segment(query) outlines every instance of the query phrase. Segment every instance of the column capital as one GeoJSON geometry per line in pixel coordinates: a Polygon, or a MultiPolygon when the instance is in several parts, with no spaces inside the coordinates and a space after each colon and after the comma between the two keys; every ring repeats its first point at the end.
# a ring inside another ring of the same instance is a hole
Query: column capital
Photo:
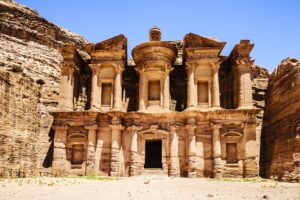
{"type": "Polygon", "coordinates": [[[190,62],[187,62],[186,65],[186,70],[189,72],[194,72],[195,67],[196,63],[192,62],[194,63],[190,62]]]}
{"type": "Polygon", "coordinates": [[[64,63],[60,65],[61,73],[64,74],[73,74],[76,69],[76,67],[75,63],[69,64],[64,63]]]}
{"type": "Polygon", "coordinates": [[[92,125],[85,125],[84,128],[90,130],[97,130],[98,129],[98,125],[94,124],[92,125]]]}
{"type": "Polygon", "coordinates": [[[124,126],[123,126],[120,124],[117,125],[113,124],[108,126],[113,130],[124,130],[124,126]]]}
{"type": "Polygon", "coordinates": [[[127,130],[133,133],[137,133],[135,132],[139,131],[143,129],[143,126],[139,126],[134,125],[127,127],[127,130]]]}
{"type": "Polygon", "coordinates": [[[180,127],[181,129],[181,126],[175,125],[170,125],[170,133],[175,133],[180,127]]]}
{"type": "Polygon", "coordinates": [[[209,125],[213,128],[211,129],[220,129],[224,126],[223,125],[222,123],[212,123],[209,125]]]}
{"type": "Polygon", "coordinates": [[[192,139],[192,136],[195,136],[195,131],[197,127],[194,125],[186,125],[185,128],[187,131],[189,138],[190,139],[192,139]]]}
{"type": "Polygon", "coordinates": [[[66,130],[70,127],[67,125],[53,125],[52,127],[55,131],[62,130],[66,130]]]}
{"type": "Polygon", "coordinates": [[[122,73],[124,69],[124,68],[123,64],[115,64],[114,67],[115,72],[118,73],[122,73]]]}

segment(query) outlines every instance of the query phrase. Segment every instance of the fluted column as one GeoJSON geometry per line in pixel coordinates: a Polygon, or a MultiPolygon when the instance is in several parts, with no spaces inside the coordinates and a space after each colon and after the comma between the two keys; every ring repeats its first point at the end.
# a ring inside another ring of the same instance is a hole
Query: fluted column
{"type": "Polygon", "coordinates": [[[221,143],[220,139],[221,139],[220,133],[220,129],[222,126],[222,124],[216,123],[212,123],[211,126],[213,130],[213,135],[212,139],[213,147],[213,159],[214,167],[213,172],[214,178],[221,178],[222,176],[222,168],[221,151],[221,143]]]}
{"type": "Polygon", "coordinates": [[[98,86],[98,72],[97,65],[93,64],[90,65],[90,66],[92,70],[92,78],[91,95],[91,110],[98,111],[100,110],[101,106],[101,86],[98,86]]]}
{"type": "Polygon", "coordinates": [[[252,63],[251,61],[243,60],[237,60],[236,63],[235,70],[237,70],[238,88],[237,95],[238,93],[238,108],[249,108],[253,107],[252,87],[251,77],[250,72],[250,67],[252,63]]]}
{"type": "Polygon", "coordinates": [[[117,66],[119,67],[114,71],[116,72],[114,84],[114,108],[112,108],[116,111],[122,111],[122,72],[123,70],[121,66],[117,66]]]}
{"type": "Polygon", "coordinates": [[[98,128],[98,126],[96,125],[89,125],[84,128],[88,130],[88,139],[87,156],[87,174],[89,175],[95,173],[95,156],[96,138],[96,132],[98,128]]]}
{"type": "Polygon", "coordinates": [[[67,133],[68,126],[54,126],[55,133],[54,138],[53,160],[52,163],[52,174],[56,176],[67,175],[68,166],[67,162],[66,153],[67,133]]]}
{"type": "Polygon", "coordinates": [[[138,127],[134,125],[127,128],[127,129],[131,135],[131,139],[130,156],[130,163],[129,172],[130,176],[133,176],[138,175],[138,139],[137,132],[143,128],[143,127],[140,126],[138,127]]]}
{"type": "Polygon", "coordinates": [[[170,134],[171,138],[170,145],[170,176],[177,177],[181,176],[180,175],[180,167],[178,153],[178,135],[177,131],[179,127],[177,126],[171,126],[170,129],[170,134]]]}
{"type": "Polygon", "coordinates": [[[61,73],[60,92],[58,105],[59,109],[66,111],[73,111],[74,109],[73,101],[74,93],[74,78],[75,66],[66,66],[62,65],[61,68],[61,73]]]}
{"type": "Polygon", "coordinates": [[[112,137],[111,138],[111,158],[110,175],[113,176],[119,176],[119,164],[120,166],[119,159],[120,155],[119,155],[121,144],[121,131],[125,128],[118,122],[114,122],[112,123],[114,124],[110,125],[112,137]]]}
{"type": "Polygon", "coordinates": [[[219,81],[219,65],[217,62],[213,67],[212,73],[213,73],[212,90],[212,107],[219,108],[220,108],[220,98],[219,81]]]}
{"type": "Polygon", "coordinates": [[[143,69],[140,69],[139,72],[140,75],[139,80],[139,110],[140,112],[144,112],[146,108],[146,91],[147,89],[145,73],[143,69]]]}
{"type": "Polygon", "coordinates": [[[193,107],[197,106],[197,89],[195,85],[195,82],[194,67],[195,69],[194,64],[189,64],[187,67],[188,82],[187,95],[187,107],[188,109],[193,107]]]}
{"type": "Polygon", "coordinates": [[[164,109],[166,110],[170,110],[170,88],[169,73],[171,72],[167,71],[165,75],[164,84],[164,102],[163,106],[164,104],[164,109]]]}
{"type": "Polygon", "coordinates": [[[196,126],[191,124],[189,124],[184,127],[186,128],[188,135],[189,144],[188,165],[188,177],[192,178],[196,178],[196,138],[195,134],[196,126]]]}

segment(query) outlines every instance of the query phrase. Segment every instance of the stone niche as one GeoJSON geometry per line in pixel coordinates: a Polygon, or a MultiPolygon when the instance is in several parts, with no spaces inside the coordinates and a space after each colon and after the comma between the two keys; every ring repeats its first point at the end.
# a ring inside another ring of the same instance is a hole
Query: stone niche
{"type": "Polygon", "coordinates": [[[139,112],[155,112],[159,111],[166,112],[170,111],[170,82],[169,75],[174,63],[177,54],[177,50],[174,44],[166,41],[160,41],[160,36],[161,34],[159,28],[155,27],[150,30],[150,41],[141,44],[135,47],[132,52],[133,59],[136,64],[136,69],[139,73],[139,112]]]}

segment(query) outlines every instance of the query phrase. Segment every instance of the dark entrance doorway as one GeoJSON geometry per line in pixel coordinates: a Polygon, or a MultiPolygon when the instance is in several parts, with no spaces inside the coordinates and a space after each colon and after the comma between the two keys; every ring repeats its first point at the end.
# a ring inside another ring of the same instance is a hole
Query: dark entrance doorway
{"type": "Polygon", "coordinates": [[[147,168],[162,168],[162,141],[160,140],[146,140],[145,145],[145,150],[146,148],[145,155],[145,163],[144,167],[147,168]]]}

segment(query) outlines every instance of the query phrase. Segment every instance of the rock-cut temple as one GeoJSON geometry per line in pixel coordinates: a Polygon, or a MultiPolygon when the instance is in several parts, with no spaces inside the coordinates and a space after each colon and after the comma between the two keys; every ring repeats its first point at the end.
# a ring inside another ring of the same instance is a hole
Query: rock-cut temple
{"type": "Polygon", "coordinates": [[[132,59],[127,60],[127,39],[123,34],[96,44],[87,44],[86,48],[89,58],[84,58],[74,46],[66,45],[60,50],[64,60],[61,65],[61,80],[59,102],[59,108],[53,113],[54,119],[53,128],[55,132],[52,168],[52,173],[58,176],[66,175],[138,176],[150,170],[158,170],[164,175],[179,177],[253,177],[258,176],[259,138],[256,129],[256,114],[260,111],[253,106],[252,91],[250,72],[253,62],[249,55],[254,45],[248,40],[241,40],[239,44],[235,45],[229,56],[224,56],[220,54],[226,43],[213,38],[200,36],[192,33],[187,34],[182,41],[161,41],[161,30],[154,26],[149,33],[149,40],[134,47],[131,53],[132,59]]]}

